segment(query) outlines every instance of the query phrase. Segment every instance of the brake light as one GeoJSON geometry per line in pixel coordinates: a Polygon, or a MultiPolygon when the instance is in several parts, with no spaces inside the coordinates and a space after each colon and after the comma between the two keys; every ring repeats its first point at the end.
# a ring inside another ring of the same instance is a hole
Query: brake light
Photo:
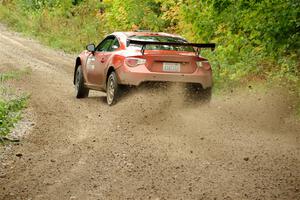
{"type": "Polygon", "coordinates": [[[146,59],[136,58],[132,58],[133,57],[129,58],[126,58],[125,60],[125,64],[130,67],[135,67],[139,65],[142,65],[146,63],[146,59]]]}
{"type": "Polygon", "coordinates": [[[211,68],[211,67],[208,61],[196,61],[197,66],[198,68],[202,68],[206,70],[212,69],[211,68]]]}

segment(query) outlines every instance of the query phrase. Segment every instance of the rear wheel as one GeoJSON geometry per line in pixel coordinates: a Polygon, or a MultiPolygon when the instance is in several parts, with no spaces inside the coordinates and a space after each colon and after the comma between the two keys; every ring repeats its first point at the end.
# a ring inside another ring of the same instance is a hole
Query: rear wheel
{"type": "Polygon", "coordinates": [[[115,72],[111,72],[108,78],[106,87],[107,98],[107,102],[110,106],[115,104],[116,103],[119,96],[119,86],[117,82],[117,78],[115,72]]]}
{"type": "Polygon", "coordinates": [[[201,84],[198,84],[190,83],[186,85],[186,97],[187,101],[192,102],[198,102],[209,103],[211,99],[212,93],[212,88],[208,88],[204,89],[201,84]]]}
{"type": "Polygon", "coordinates": [[[84,79],[82,70],[81,66],[78,66],[77,71],[76,69],[75,84],[75,90],[76,98],[83,98],[87,97],[89,93],[89,89],[85,87],[84,83],[84,79]]]}

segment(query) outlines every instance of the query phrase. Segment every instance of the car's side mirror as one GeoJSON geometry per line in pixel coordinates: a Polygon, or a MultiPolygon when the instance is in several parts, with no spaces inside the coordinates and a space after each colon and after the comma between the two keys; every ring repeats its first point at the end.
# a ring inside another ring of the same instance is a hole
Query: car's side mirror
{"type": "Polygon", "coordinates": [[[95,45],[94,44],[90,44],[89,45],[88,44],[86,48],[89,52],[93,52],[91,53],[95,52],[95,45]]]}

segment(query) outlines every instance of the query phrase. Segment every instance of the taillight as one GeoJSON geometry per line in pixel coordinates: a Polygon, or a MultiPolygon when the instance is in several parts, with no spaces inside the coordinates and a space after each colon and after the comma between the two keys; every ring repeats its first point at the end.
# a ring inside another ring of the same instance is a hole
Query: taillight
{"type": "Polygon", "coordinates": [[[131,57],[129,58],[125,58],[125,64],[130,67],[135,67],[139,65],[142,65],[146,63],[146,59],[136,58],[131,57]]]}
{"type": "Polygon", "coordinates": [[[211,68],[211,67],[208,61],[196,61],[197,66],[198,68],[202,68],[206,70],[212,69],[211,68]]]}

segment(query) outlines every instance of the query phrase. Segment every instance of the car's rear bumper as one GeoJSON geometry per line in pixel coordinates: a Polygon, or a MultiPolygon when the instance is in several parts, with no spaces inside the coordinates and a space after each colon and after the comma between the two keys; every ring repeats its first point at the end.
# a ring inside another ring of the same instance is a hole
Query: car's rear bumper
{"type": "Polygon", "coordinates": [[[137,86],[141,84],[142,82],[155,81],[179,82],[186,83],[197,83],[201,84],[204,89],[207,88],[212,87],[212,70],[198,69],[195,72],[186,74],[180,73],[173,73],[165,72],[167,73],[157,72],[152,72],[148,70],[145,66],[129,67],[124,66],[119,68],[118,67],[117,72],[118,80],[120,84],[129,85],[133,85],[137,86]]]}

